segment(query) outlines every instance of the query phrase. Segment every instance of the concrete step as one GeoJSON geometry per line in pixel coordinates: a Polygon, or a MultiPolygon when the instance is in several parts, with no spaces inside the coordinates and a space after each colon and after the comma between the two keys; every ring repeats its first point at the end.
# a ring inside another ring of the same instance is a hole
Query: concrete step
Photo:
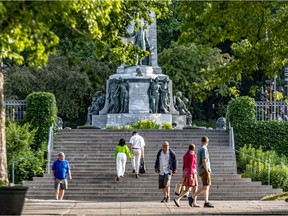
{"type": "MultiPolygon", "coordinates": [[[[172,149],[175,151],[178,159],[178,174],[174,175],[171,182],[171,194],[172,196],[176,182],[181,182],[181,172],[183,156],[187,150],[189,143],[195,143],[198,149],[200,145],[201,136],[208,136],[210,140],[208,147],[211,161],[212,173],[212,183],[210,197],[215,200],[248,200],[259,199],[268,193],[276,193],[281,190],[272,189],[271,186],[264,186],[259,182],[252,182],[250,178],[241,178],[241,176],[236,174],[235,154],[229,147],[229,140],[228,133],[223,131],[209,130],[138,130],[140,134],[144,137],[146,143],[145,152],[145,160],[147,173],[140,175],[140,179],[136,179],[131,173],[131,162],[128,158],[126,167],[127,173],[124,179],[119,182],[116,181],[116,170],[114,158],[114,150],[120,138],[125,138],[128,144],[132,131],[108,130],[62,130],[55,137],[51,163],[56,159],[59,151],[64,151],[71,167],[73,179],[69,181],[69,188],[66,193],[65,199],[82,200],[120,201],[160,200],[162,197],[162,192],[158,188],[158,176],[154,171],[154,165],[158,150],[162,148],[162,144],[164,140],[168,140],[172,149]]],[[[31,181],[25,181],[24,184],[29,186],[27,197],[30,198],[54,199],[53,186],[53,181],[50,174],[45,173],[43,177],[36,177],[31,181]]],[[[198,178],[200,186],[201,181],[198,178]]]]}

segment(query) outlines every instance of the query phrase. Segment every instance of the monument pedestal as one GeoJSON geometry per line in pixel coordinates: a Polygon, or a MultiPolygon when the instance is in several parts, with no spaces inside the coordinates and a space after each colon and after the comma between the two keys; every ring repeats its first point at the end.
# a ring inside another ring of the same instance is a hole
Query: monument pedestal
{"type": "MultiPolygon", "coordinates": [[[[126,113],[117,113],[117,114],[97,115],[93,115],[92,118],[92,125],[95,125],[99,127],[104,128],[108,126],[113,126],[118,127],[127,125],[133,122],[141,121],[146,120],[153,120],[158,124],[162,125],[163,122],[167,122],[171,123],[172,121],[172,114],[165,114],[157,113],[153,114],[147,113],[140,113],[136,114],[126,113]]],[[[178,127],[178,122],[177,125],[178,127]]]]}

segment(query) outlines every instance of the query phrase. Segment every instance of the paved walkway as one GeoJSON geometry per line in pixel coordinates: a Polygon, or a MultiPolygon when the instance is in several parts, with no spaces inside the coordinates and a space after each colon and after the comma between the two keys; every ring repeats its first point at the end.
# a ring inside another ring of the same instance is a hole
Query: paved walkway
{"type": "MultiPolygon", "coordinates": [[[[51,200],[43,200],[27,199],[25,203],[22,215],[288,215],[288,202],[282,201],[212,201],[216,208],[191,208],[188,204],[188,200],[183,198],[180,202],[180,208],[176,206],[173,201],[169,203],[151,202],[103,202],[85,201],[65,200],[61,201],[51,200]]],[[[203,205],[203,201],[199,200],[199,204],[203,205]]]]}

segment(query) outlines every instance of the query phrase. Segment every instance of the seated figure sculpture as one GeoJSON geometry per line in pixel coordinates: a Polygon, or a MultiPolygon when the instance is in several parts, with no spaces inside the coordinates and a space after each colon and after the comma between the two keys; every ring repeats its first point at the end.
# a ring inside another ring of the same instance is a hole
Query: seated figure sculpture
{"type": "Polygon", "coordinates": [[[91,125],[92,123],[92,115],[99,115],[99,111],[104,108],[105,102],[105,97],[101,95],[101,92],[99,91],[97,91],[95,95],[97,97],[93,97],[92,102],[90,107],[88,107],[87,122],[87,124],[91,125]]]}
{"type": "Polygon", "coordinates": [[[192,123],[192,115],[188,109],[187,110],[186,103],[190,102],[189,101],[187,98],[181,99],[182,95],[182,93],[181,92],[177,92],[176,95],[174,103],[174,105],[176,109],[179,113],[181,115],[185,115],[187,116],[186,125],[191,125],[192,123]]]}

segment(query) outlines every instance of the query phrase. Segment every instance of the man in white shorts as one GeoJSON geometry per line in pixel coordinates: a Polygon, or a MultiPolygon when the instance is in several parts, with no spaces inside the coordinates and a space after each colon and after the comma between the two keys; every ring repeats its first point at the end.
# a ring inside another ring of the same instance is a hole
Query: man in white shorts
{"type": "Polygon", "coordinates": [[[140,160],[143,159],[144,159],[144,149],[145,143],[143,137],[139,135],[137,131],[135,131],[132,133],[132,137],[131,137],[129,142],[130,144],[130,150],[132,154],[132,160],[133,173],[136,173],[136,178],[139,178],[139,174],[140,160]]]}

